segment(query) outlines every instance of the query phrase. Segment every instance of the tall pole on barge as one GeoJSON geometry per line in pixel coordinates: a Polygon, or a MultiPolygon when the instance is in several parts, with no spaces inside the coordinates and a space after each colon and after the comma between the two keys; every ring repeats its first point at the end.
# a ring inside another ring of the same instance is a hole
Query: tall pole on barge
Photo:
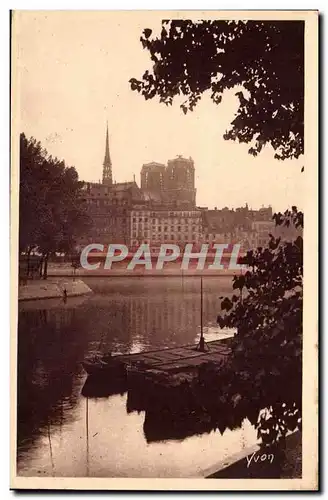
{"type": "Polygon", "coordinates": [[[198,350],[201,352],[205,352],[205,344],[203,328],[203,279],[201,275],[201,288],[200,307],[200,316],[201,314],[200,321],[200,339],[198,344],[196,348],[198,350]]]}
{"type": "Polygon", "coordinates": [[[203,279],[201,276],[201,339],[203,339],[204,338],[203,333],[203,279]]]}
{"type": "Polygon", "coordinates": [[[86,475],[88,478],[89,474],[89,410],[88,397],[86,397],[86,475]]]}
{"type": "Polygon", "coordinates": [[[201,318],[201,330],[200,339],[199,350],[203,352],[205,351],[205,346],[203,328],[203,279],[201,275],[201,278],[201,318]]]}

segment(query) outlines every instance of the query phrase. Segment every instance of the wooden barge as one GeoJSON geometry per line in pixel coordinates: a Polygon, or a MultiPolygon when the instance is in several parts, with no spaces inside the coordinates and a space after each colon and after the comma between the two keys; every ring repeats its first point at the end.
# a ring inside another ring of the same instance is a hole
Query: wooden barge
{"type": "Polygon", "coordinates": [[[119,355],[114,358],[125,366],[128,372],[133,370],[140,371],[155,370],[164,374],[171,374],[178,373],[192,369],[196,369],[205,364],[212,363],[219,365],[223,363],[227,358],[231,351],[230,346],[231,338],[212,341],[206,343],[204,352],[200,351],[195,344],[181,346],[126,355],[119,355]]]}
{"type": "Polygon", "coordinates": [[[165,381],[170,385],[181,382],[181,378],[189,377],[193,378],[203,366],[211,365],[218,368],[226,362],[231,351],[230,345],[232,338],[229,338],[206,342],[204,351],[201,350],[194,344],[148,351],[138,353],[113,355],[110,360],[103,367],[99,364],[99,369],[94,369],[91,362],[91,371],[85,361],[84,367],[91,377],[101,379],[103,383],[112,382],[114,378],[121,377],[126,378],[131,382],[139,382],[140,378],[161,381],[165,386],[165,381]]]}

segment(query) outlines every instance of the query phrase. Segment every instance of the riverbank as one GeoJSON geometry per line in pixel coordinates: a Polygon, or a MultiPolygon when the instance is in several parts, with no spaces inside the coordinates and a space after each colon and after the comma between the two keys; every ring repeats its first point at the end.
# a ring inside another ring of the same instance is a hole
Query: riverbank
{"type": "Polygon", "coordinates": [[[84,295],[93,292],[81,279],[70,279],[49,277],[46,281],[41,279],[28,281],[26,284],[19,286],[18,300],[23,301],[45,299],[64,298],[65,289],[67,297],[75,297],[84,295]]]}
{"type": "Polygon", "coordinates": [[[128,270],[126,267],[117,265],[111,269],[105,269],[101,265],[99,269],[89,270],[83,268],[79,268],[74,271],[69,263],[49,263],[48,268],[48,276],[53,277],[100,277],[134,277],[138,278],[143,277],[178,277],[183,278],[199,276],[218,277],[231,277],[241,274],[241,270],[231,269],[222,269],[214,270],[207,268],[200,270],[193,267],[186,270],[182,270],[180,265],[170,265],[161,270],[157,270],[154,263],[153,269],[145,269],[145,267],[141,265],[136,266],[135,270],[128,270]]]}

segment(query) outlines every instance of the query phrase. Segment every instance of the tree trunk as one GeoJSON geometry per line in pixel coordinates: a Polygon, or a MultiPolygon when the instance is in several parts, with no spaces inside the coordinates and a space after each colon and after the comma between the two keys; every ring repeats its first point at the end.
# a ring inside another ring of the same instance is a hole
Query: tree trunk
{"type": "Polygon", "coordinates": [[[44,257],[44,264],[43,279],[46,280],[47,278],[47,273],[48,259],[48,255],[47,253],[44,257]]]}
{"type": "Polygon", "coordinates": [[[39,273],[40,278],[42,278],[43,268],[43,255],[40,260],[40,264],[39,273]]]}
{"type": "Polygon", "coordinates": [[[27,253],[27,266],[26,275],[28,279],[30,272],[30,256],[32,249],[32,247],[29,247],[27,253]]]}

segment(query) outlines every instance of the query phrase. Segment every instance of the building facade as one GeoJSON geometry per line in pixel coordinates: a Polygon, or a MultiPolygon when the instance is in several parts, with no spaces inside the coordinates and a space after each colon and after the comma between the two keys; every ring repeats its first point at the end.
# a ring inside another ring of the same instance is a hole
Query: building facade
{"type": "Polygon", "coordinates": [[[267,245],[271,234],[274,230],[275,224],[272,218],[273,214],[271,207],[264,207],[257,210],[250,209],[246,203],[245,207],[241,207],[234,209],[227,208],[210,210],[206,208],[202,209],[203,227],[203,242],[211,244],[217,243],[226,244],[240,244],[244,250],[267,245]]]}
{"type": "Polygon", "coordinates": [[[86,183],[84,187],[84,200],[87,208],[87,212],[91,219],[92,225],[89,232],[80,237],[79,245],[85,245],[90,243],[127,242],[129,233],[129,196],[124,199],[117,197],[115,192],[106,185],[93,183],[86,183]]]}
{"type": "Polygon", "coordinates": [[[134,248],[143,243],[149,244],[151,249],[155,251],[159,248],[162,243],[178,244],[181,248],[187,243],[198,244],[202,238],[202,218],[200,210],[182,210],[168,209],[164,207],[137,206],[135,205],[131,211],[130,228],[131,226],[130,239],[130,247],[134,248]]]}

